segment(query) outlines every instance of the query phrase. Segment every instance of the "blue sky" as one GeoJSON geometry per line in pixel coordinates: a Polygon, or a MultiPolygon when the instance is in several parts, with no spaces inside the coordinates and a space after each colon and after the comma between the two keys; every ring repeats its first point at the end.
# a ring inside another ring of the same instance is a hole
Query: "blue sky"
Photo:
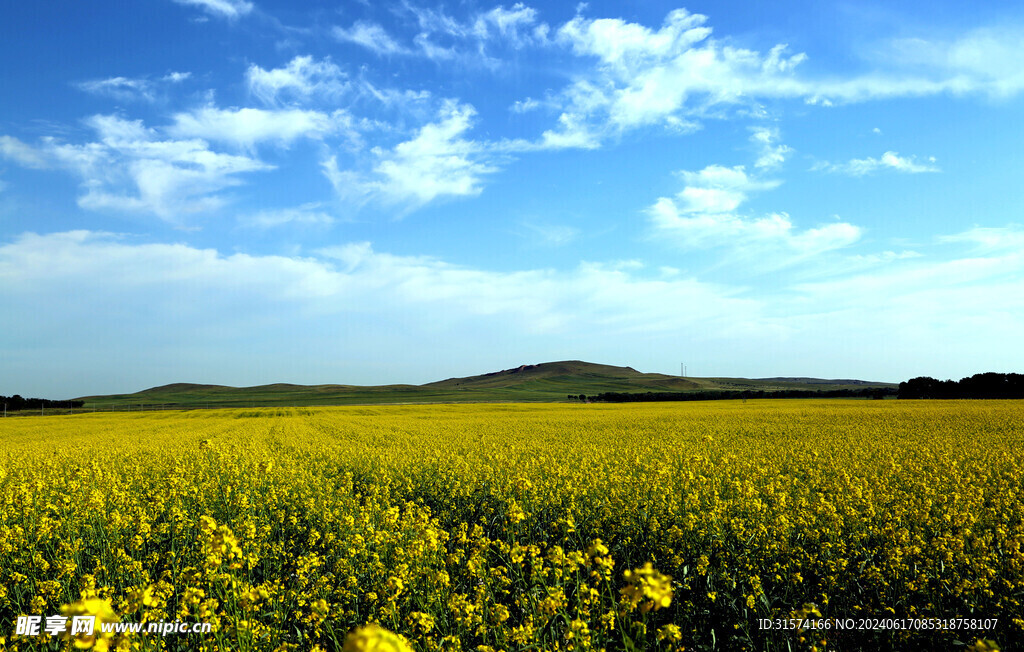
{"type": "Polygon", "coordinates": [[[580,359],[656,372],[711,376],[799,375],[897,381],[921,374],[954,379],[982,371],[1020,372],[1024,366],[1024,181],[1023,177],[1024,13],[1017,3],[906,2],[482,3],[156,0],[143,3],[17,3],[5,9],[0,38],[0,393],[62,397],[137,390],[165,383],[419,383],[551,360],[580,359]]]}

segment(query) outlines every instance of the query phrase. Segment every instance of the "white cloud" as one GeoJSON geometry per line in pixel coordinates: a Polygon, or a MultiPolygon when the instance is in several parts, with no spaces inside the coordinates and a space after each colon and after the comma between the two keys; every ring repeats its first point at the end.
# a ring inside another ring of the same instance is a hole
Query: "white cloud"
{"type": "MultiPolygon", "coordinates": [[[[935,157],[928,157],[928,163],[918,163],[914,157],[900,157],[896,152],[888,151],[882,155],[879,164],[881,167],[885,167],[893,169],[897,171],[911,173],[934,172],[941,171],[934,165],[935,161],[935,157]]],[[[860,161],[851,161],[851,163],[860,163],[860,161]]],[[[873,159],[866,159],[873,164],[873,159]]]]}
{"type": "Polygon", "coordinates": [[[1024,71],[1019,64],[1019,53],[1024,47],[1024,30],[1018,26],[1007,26],[975,28],[953,39],[912,37],[892,39],[878,46],[869,55],[874,62],[914,75],[930,78],[941,90],[958,94],[980,92],[996,97],[1008,97],[1024,90],[1024,71]]]}
{"type": "Polygon", "coordinates": [[[374,147],[373,154],[377,158],[371,173],[363,174],[339,170],[335,156],[327,159],[323,163],[324,172],[341,197],[351,200],[375,198],[387,203],[405,204],[416,207],[443,196],[469,196],[479,194],[481,178],[497,169],[486,162],[487,152],[485,146],[463,137],[472,127],[475,110],[470,106],[447,101],[440,110],[436,121],[421,127],[413,138],[397,145],[389,150],[374,147]]]}
{"type": "Polygon", "coordinates": [[[453,36],[464,36],[467,32],[467,27],[460,21],[444,13],[443,9],[434,9],[424,6],[418,6],[405,1],[402,8],[415,19],[419,32],[425,34],[438,33],[453,36]]]}
{"type": "Polygon", "coordinates": [[[245,0],[173,0],[180,4],[197,6],[210,14],[232,19],[248,14],[253,10],[254,4],[245,0]]]}
{"type": "Polygon", "coordinates": [[[241,225],[252,228],[265,229],[288,225],[317,226],[328,226],[336,221],[332,215],[322,209],[322,204],[318,202],[310,202],[297,207],[264,210],[249,214],[239,216],[238,221],[241,225]]]}
{"type": "Polygon", "coordinates": [[[109,96],[122,101],[137,100],[152,101],[154,97],[152,85],[147,79],[131,79],[119,76],[101,80],[94,80],[78,83],[79,88],[90,93],[109,96]]]}
{"type": "Polygon", "coordinates": [[[744,166],[736,166],[729,168],[718,165],[710,165],[697,172],[689,171],[679,171],[686,187],[677,195],[681,205],[679,210],[684,213],[721,213],[733,211],[746,200],[750,192],[773,189],[779,185],[779,181],[761,181],[751,178],[746,172],[744,166]]]}
{"type": "Polygon", "coordinates": [[[320,164],[322,172],[331,184],[337,194],[344,199],[360,203],[368,199],[370,192],[366,182],[351,170],[341,170],[338,164],[336,156],[332,155],[323,159],[320,164]]]}
{"type": "Polygon", "coordinates": [[[536,24],[537,15],[535,10],[520,3],[516,3],[509,11],[502,6],[498,6],[478,16],[473,23],[473,33],[479,38],[484,40],[492,37],[492,30],[496,30],[497,34],[515,47],[522,47],[535,39],[539,35],[532,29],[536,24]]]}
{"type": "MultiPolygon", "coordinates": [[[[1008,97],[1024,90],[1024,70],[1019,66],[1017,53],[1024,47],[1024,30],[1014,27],[975,29],[953,40],[918,38],[894,39],[875,49],[872,59],[879,69],[857,76],[809,77],[795,74],[807,57],[802,53],[789,55],[785,44],[776,44],[765,54],[724,44],[712,38],[706,17],[679,9],[670,12],[658,30],[619,19],[592,19],[579,15],[559,28],[556,41],[572,50],[575,54],[596,59],[597,68],[575,81],[586,80],[602,92],[601,112],[583,112],[618,129],[662,123],[666,117],[700,113],[710,107],[748,102],[758,97],[803,98],[811,104],[828,105],[893,97],[908,97],[946,93],[986,93],[996,97],[1008,97]]],[[[568,95],[563,99],[567,107],[575,106],[568,95]]]]}
{"type": "Polygon", "coordinates": [[[671,238],[682,247],[690,249],[713,247],[728,247],[750,254],[771,250],[784,257],[774,260],[760,260],[761,265],[775,266],[791,264],[798,259],[788,256],[793,252],[801,257],[818,254],[850,245],[859,240],[861,232],[857,227],[846,223],[827,224],[820,227],[797,231],[788,215],[782,212],[755,218],[746,218],[730,213],[682,214],[670,200],[662,197],[650,210],[654,224],[662,236],[671,238]]]}
{"type": "Polygon", "coordinates": [[[458,61],[465,65],[498,67],[502,63],[491,56],[490,51],[504,47],[519,49],[529,45],[546,43],[549,29],[546,24],[537,23],[537,11],[518,2],[509,9],[500,5],[487,11],[478,12],[463,21],[448,15],[441,9],[414,6],[407,3],[402,8],[414,19],[417,31],[410,46],[402,45],[379,24],[358,20],[349,28],[334,27],[332,33],[337,39],[358,44],[378,54],[420,56],[439,62],[458,61]]]}
{"type": "Polygon", "coordinates": [[[830,105],[840,102],[857,102],[894,97],[909,97],[942,94],[964,95],[969,94],[984,94],[996,99],[1005,99],[1024,91],[1024,70],[1018,64],[1020,51],[1024,46],[1024,30],[1018,26],[978,27],[952,39],[916,36],[890,39],[864,51],[863,56],[878,69],[856,77],[806,80],[802,83],[809,103],[830,105]]]}
{"type": "Polygon", "coordinates": [[[411,114],[416,114],[426,106],[425,102],[433,98],[429,90],[413,90],[409,89],[401,90],[390,88],[378,88],[365,80],[360,86],[360,92],[365,96],[370,97],[384,105],[398,108],[402,111],[411,114]]]}
{"type": "Polygon", "coordinates": [[[765,127],[751,127],[751,141],[759,147],[759,155],[754,167],[765,169],[774,169],[779,167],[793,151],[791,147],[781,144],[776,144],[779,138],[778,129],[765,127]]]}
{"type": "Polygon", "coordinates": [[[860,238],[860,229],[848,223],[836,222],[798,232],[787,213],[776,213],[752,218],[739,215],[736,211],[747,199],[750,192],[775,188],[779,182],[758,180],[750,177],[742,166],[728,167],[712,165],[697,172],[689,171],[679,172],[686,186],[673,198],[661,197],[647,211],[658,237],[667,238],[686,249],[700,249],[716,247],[728,248],[748,258],[758,257],[758,265],[779,266],[789,265],[804,258],[850,245],[860,238]]]}
{"type": "MultiPolygon", "coordinates": [[[[557,29],[554,41],[588,63],[565,88],[550,95],[547,104],[602,141],[613,134],[647,126],[659,126],[683,132],[696,128],[695,121],[709,115],[721,116],[733,106],[738,114],[754,112],[761,98],[792,98],[823,106],[893,97],[910,97],[949,93],[986,93],[996,97],[1006,97],[1024,90],[1024,71],[1013,54],[1024,47],[1024,31],[1015,28],[976,30],[952,41],[918,39],[891,42],[875,56],[876,70],[856,76],[815,76],[797,74],[807,57],[804,53],[789,54],[786,44],[777,44],[765,52],[738,48],[713,38],[705,16],[678,9],[669,12],[658,29],[619,19],[591,19],[580,14],[557,29]]],[[[761,160],[766,165],[781,153],[761,160]]]]}
{"type": "MultiPolygon", "coordinates": [[[[246,72],[246,81],[250,94],[270,106],[306,106],[329,107],[344,103],[351,104],[363,99],[368,99],[409,114],[420,115],[425,101],[431,99],[431,93],[427,90],[380,88],[364,77],[353,79],[328,57],[320,60],[306,55],[295,57],[284,66],[268,70],[256,65],[251,65],[246,72]]],[[[380,128],[383,123],[364,118],[358,120],[350,116],[347,110],[335,110],[332,114],[332,119],[344,118],[343,122],[349,138],[356,142],[356,133],[349,128],[355,125],[366,129],[380,128]]]]}
{"type": "Polygon", "coordinates": [[[94,115],[85,120],[85,123],[93,129],[104,143],[112,147],[120,147],[133,142],[152,140],[156,135],[155,130],[145,127],[141,120],[129,121],[115,115],[94,115]]]}
{"type": "Polygon", "coordinates": [[[595,132],[584,116],[577,114],[564,113],[559,117],[557,128],[545,130],[539,140],[515,139],[507,139],[493,144],[492,148],[496,151],[511,153],[522,153],[549,150],[572,149],[598,149],[601,144],[601,135],[595,132]]]}
{"type": "MultiPolygon", "coordinates": [[[[580,80],[573,84],[563,92],[563,98],[571,109],[563,112],[558,116],[556,127],[544,131],[539,139],[533,140],[518,139],[504,142],[502,146],[506,151],[519,152],[566,149],[595,149],[600,148],[605,129],[592,120],[591,114],[600,111],[600,107],[605,103],[605,97],[602,91],[588,81],[580,80]]],[[[559,109],[560,105],[559,101],[547,101],[542,103],[534,99],[529,99],[524,102],[516,102],[510,110],[519,113],[533,110],[542,106],[559,109]]]]}
{"type": "Polygon", "coordinates": [[[250,66],[246,73],[246,80],[250,92],[267,104],[276,104],[282,100],[289,99],[305,102],[312,99],[329,100],[338,100],[349,88],[346,74],[328,58],[318,61],[307,55],[294,57],[285,67],[266,70],[254,64],[250,66]]]}
{"type": "MultiPolygon", "coordinates": [[[[864,268],[869,268],[904,260],[919,258],[923,257],[923,254],[917,251],[909,250],[898,251],[887,250],[877,253],[865,254],[861,254],[845,257],[850,268],[842,271],[849,271],[849,269],[864,268]]],[[[835,273],[836,269],[829,269],[830,272],[835,273]]]]}
{"type": "Polygon", "coordinates": [[[81,90],[97,95],[110,97],[119,101],[141,101],[152,102],[156,100],[161,87],[167,84],[179,84],[192,76],[190,72],[171,72],[155,82],[145,78],[128,78],[120,76],[99,80],[90,80],[74,84],[81,90]]]}
{"type": "Polygon", "coordinates": [[[579,15],[558,29],[558,40],[571,46],[577,54],[593,55],[599,58],[601,62],[624,72],[634,70],[639,66],[652,62],[668,60],[710,36],[711,29],[702,25],[706,22],[706,16],[691,14],[684,9],[675,9],[666,16],[663,27],[656,32],[638,24],[626,22],[620,19],[587,19],[579,15]]]}
{"type": "Polygon", "coordinates": [[[68,170],[80,178],[82,191],[77,203],[87,210],[109,210],[152,213],[174,223],[187,214],[214,210],[226,203],[219,191],[240,183],[238,174],[267,170],[273,167],[253,158],[212,151],[206,141],[200,139],[162,140],[156,130],[144,126],[141,120],[129,121],[116,116],[95,115],[85,121],[99,136],[99,141],[80,144],[62,143],[52,138],[43,139],[39,147],[31,147],[7,137],[0,144],[7,144],[18,162],[29,167],[50,167],[68,170]]]}
{"type": "Polygon", "coordinates": [[[155,141],[144,143],[133,143],[121,148],[123,172],[135,187],[135,194],[106,189],[93,178],[86,181],[87,193],[78,200],[83,208],[94,210],[109,209],[125,211],[151,212],[172,222],[180,221],[183,215],[214,210],[224,205],[225,201],[217,192],[240,183],[236,176],[241,173],[271,169],[271,166],[250,158],[212,152],[202,140],[182,141],[155,141]]]}
{"type": "Polygon", "coordinates": [[[928,157],[927,163],[918,162],[916,157],[902,157],[897,152],[887,151],[879,158],[870,157],[862,159],[853,159],[846,163],[836,164],[821,162],[814,165],[812,169],[851,175],[852,176],[863,176],[882,170],[889,170],[906,173],[916,173],[939,172],[940,170],[935,164],[935,157],[928,157]]]}
{"type": "Polygon", "coordinates": [[[532,111],[542,106],[538,100],[532,98],[528,98],[524,100],[517,100],[509,109],[514,113],[524,113],[532,111]]]}
{"type": "Polygon", "coordinates": [[[966,231],[956,234],[939,237],[939,242],[944,243],[971,244],[977,251],[988,253],[1004,251],[1009,252],[1017,252],[1024,251],[1024,227],[1015,224],[1004,227],[984,227],[976,226],[966,231]]]}
{"type": "Polygon", "coordinates": [[[0,137],[0,153],[5,159],[10,160],[19,165],[25,167],[37,169],[43,169],[49,166],[46,157],[36,149],[14,137],[5,135],[0,137]]]}
{"type": "MultiPolygon", "coordinates": [[[[455,265],[431,257],[394,255],[376,252],[369,243],[353,243],[325,248],[307,257],[227,255],[182,244],[136,244],[110,234],[75,231],[43,235],[25,234],[0,249],[0,292],[33,297],[39,292],[72,282],[84,292],[78,297],[84,310],[96,296],[101,307],[131,298],[157,313],[146,318],[149,325],[165,324],[170,332],[201,314],[220,321],[245,321],[255,327],[271,319],[295,330],[295,314],[309,315],[336,324],[339,315],[394,314],[416,315],[414,337],[433,330],[438,324],[473,323],[482,316],[495,326],[528,334],[556,334],[573,337],[586,332],[599,332],[603,337],[617,332],[674,330],[689,324],[714,325],[734,332],[739,314],[756,319],[757,301],[734,298],[732,289],[683,277],[667,278],[657,270],[649,276],[638,262],[627,265],[584,263],[569,271],[538,269],[500,272],[455,265]],[[282,303],[291,303],[293,310],[281,311],[282,303]]],[[[108,345],[114,345],[127,326],[111,316],[108,345]]],[[[80,316],[92,325],[110,317],[104,309],[94,309],[80,316]]]]}
{"type": "MultiPolygon", "coordinates": [[[[962,315],[981,315],[1008,312],[1024,316],[1024,295],[1020,291],[1006,292],[1007,287],[1024,287],[1024,255],[1020,248],[991,251],[986,255],[937,259],[932,257],[911,256],[899,265],[823,281],[803,283],[793,287],[803,295],[828,304],[852,309],[885,306],[885,312],[899,312],[919,327],[925,323],[923,314],[936,314],[936,321],[943,321],[939,315],[955,321],[962,315]],[[926,301],[935,303],[926,310],[922,303],[926,301]]],[[[960,240],[959,236],[951,236],[951,242],[960,240]]],[[[974,237],[968,232],[965,241],[974,237]]]]}
{"type": "Polygon", "coordinates": [[[414,39],[414,43],[422,54],[427,58],[436,62],[447,62],[456,59],[459,54],[455,47],[447,47],[441,46],[434,42],[427,33],[418,33],[414,39]]]}
{"type": "Polygon", "coordinates": [[[692,131],[697,127],[690,117],[703,115],[711,106],[747,103],[755,96],[782,97],[800,95],[806,91],[792,73],[805,58],[804,54],[786,55],[786,45],[777,45],[766,54],[722,45],[713,39],[705,16],[678,9],[669,13],[658,31],[619,19],[591,19],[578,15],[558,29],[556,41],[577,55],[595,61],[594,69],[580,75],[552,99],[561,106],[564,115],[574,116],[575,121],[588,123],[587,130],[594,133],[618,132],[657,124],[678,131],[692,131]]]}
{"type": "Polygon", "coordinates": [[[580,229],[566,225],[531,222],[525,222],[521,225],[527,229],[531,237],[544,246],[562,246],[578,238],[580,234],[580,229]]]}
{"type": "Polygon", "coordinates": [[[220,109],[213,107],[205,107],[188,113],[179,113],[174,116],[174,123],[167,128],[168,134],[180,138],[201,138],[214,141],[230,143],[236,146],[250,148],[261,142],[272,142],[285,147],[299,138],[320,138],[348,128],[351,124],[351,117],[341,109],[330,115],[317,111],[297,109],[285,109],[271,110],[252,108],[230,109],[220,109]]]}
{"type": "Polygon", "coordinates": [[[409,50],[403,47],[388,34],[380,25],[363,21],[358,21],[347,29],[335,26],[332,31],[333,36],[340,41],[354,43],[366,48],[378,54],[409,54],[409,50]]]}

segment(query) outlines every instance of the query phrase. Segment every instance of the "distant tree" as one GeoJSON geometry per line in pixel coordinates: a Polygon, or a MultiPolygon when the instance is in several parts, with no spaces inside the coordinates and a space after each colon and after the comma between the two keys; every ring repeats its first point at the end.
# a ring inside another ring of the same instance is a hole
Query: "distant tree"
{"type": "Polygon", "coordinates": [[[900,383],[898,394],[899,398],[920,399],[1003,399],[1024,398],[1024,376],[1015,373],[1007,374],[987,372],[961,379],[959,382],[950,380],[941,381],[928,377],[919,377],[900,383]]]}
{"type": "Polygon", "coordinates": [[[939,397],[941,382],[931,377],[916,377],[900,383],[898,393],[899,398],[916,399],[937,398],[939,397]]]}
{"type": "Polygon", "coordinates": [[[1003,374],[991,372],[986,372],[962,379],[959,383],[960,394],[965,398],[1020,398],[1024,389],[1020,374],[1003,374]]]}
{"type": "Polygon", "coordinates": [[[76,407],[80,407],[84,406],[84,401],[80,400],[72,401],[61,401],[37,398],[24,398],[20,395],[16,394],[10,397],[0,396],[0,402],[5,403],[9,411],[36,410],[42,407],[49,408],[76,407]]]}

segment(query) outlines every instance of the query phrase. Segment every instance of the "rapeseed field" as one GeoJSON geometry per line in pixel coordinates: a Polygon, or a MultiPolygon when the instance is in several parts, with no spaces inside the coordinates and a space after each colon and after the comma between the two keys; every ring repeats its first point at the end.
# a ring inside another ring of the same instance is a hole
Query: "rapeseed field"
{"type": "Polygon", "coordinates": [[[0,649],[521,651],[532,650],[1010,650],[1024,643],[1024,406],[1019,402],[778,401],[605,405],[460,405],[224,410],[62,416],[0,419],[0,649]],[[207,634],[106,632],[103,623],[209,623],[207,634]],[[58,631],[61,619],[92,615],[90,631],[58,631]],[[38,634],[16,633],[15,622],[31,614],[43,617],[38,634]]]}

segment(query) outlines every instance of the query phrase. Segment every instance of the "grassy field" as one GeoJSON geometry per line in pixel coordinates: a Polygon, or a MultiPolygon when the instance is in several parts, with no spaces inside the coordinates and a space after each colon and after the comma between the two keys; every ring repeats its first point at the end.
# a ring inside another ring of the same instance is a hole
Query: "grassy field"
{"type": "Polygon", "coordinates": [[[495,402],[546,402],[567,400],[567,396],[594,395],[606,392],[682,392],[708,390],[851,389],[892,386],[884,383],[858,383],[804,379],[687,378],[654,373],[643,373],[630,368],[575,361],[564,361],[524,366],[492,373],[450,379],[419,385],[389,385],[383,386],[275,384],[247,387],[178,383],[126,394],[84,397],[86,410],[176,407],[184,408],[377,404],[495,402]]]}
{"type": "Polygon", "coordinates": [[[209,622],[212,634],[145,635],[101,633],[78,636],[77,644],[106,649],[340,650],[352,630],[371,622],[402,636],[413,650],[962,650],[984,638],[1008,651],[1024,644],[1024,406],[1020,402],[764,401],[665,404],[473,405],[245,409],[82,415],[0,421],[0,649],[58,649],[59,638],[13,636],[17,615],[92,614],[102,622],[209,622]]]}

